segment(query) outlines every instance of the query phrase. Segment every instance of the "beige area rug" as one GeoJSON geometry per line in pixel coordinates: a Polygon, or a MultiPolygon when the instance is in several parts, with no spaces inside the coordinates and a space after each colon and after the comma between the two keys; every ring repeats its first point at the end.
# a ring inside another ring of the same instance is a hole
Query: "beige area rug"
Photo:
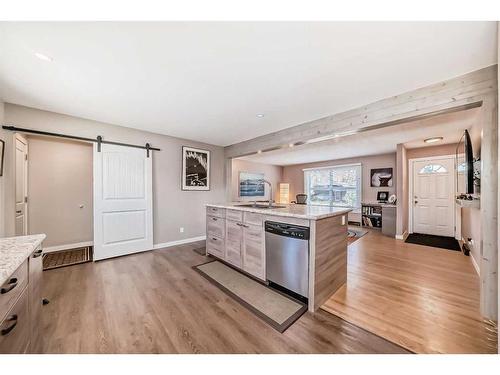
{"type": "Polygon", "coordinates": [[[207,279],[273,327],[277,330],[282,333],[298,319],[308,309],[305,304],[269,287],[218,261],[214,261],[207,263],[192,267],[207,279]]]}
{"type": "Polygon", "coordinates": [[[62,267],[84,263],[92,261],[92,247],[83,247],[74,249],[54,252],[47,253],[43,255],[43,270],[48,270],[62,267]]]}

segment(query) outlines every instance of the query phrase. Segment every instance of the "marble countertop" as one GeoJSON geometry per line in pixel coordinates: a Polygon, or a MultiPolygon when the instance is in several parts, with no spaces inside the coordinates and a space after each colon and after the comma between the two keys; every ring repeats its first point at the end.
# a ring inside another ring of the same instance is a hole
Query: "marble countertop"
{"type": "MultiPolygon", "coordinates": [[[[271,209],[267,208],[245,207],[241,206],[252,202],[246,203],[239,202],[235,203],[231,203],[210,204],[206,204],[207,207],[213,207],[238,210],[243,211],[266,214],[265,215],[291,217],[312,220],[317,220],[342,215],[352,211],[352,208],[347,208],[323,206],[308,205],[290,204],[273,204],[276,206],[285,206],[282,208],[275,208],[271,209]]],[[[264,205],[262,202],[258,205],[264,205]]]]}
{"type": "Polygon", "coordinates": [[[3,285],[13,273],[31,254],[42,242],[46,238],[46,234],[38,234],[36,235],[20,236],[16,237],[0,238],[0,285],[3,285]]]}

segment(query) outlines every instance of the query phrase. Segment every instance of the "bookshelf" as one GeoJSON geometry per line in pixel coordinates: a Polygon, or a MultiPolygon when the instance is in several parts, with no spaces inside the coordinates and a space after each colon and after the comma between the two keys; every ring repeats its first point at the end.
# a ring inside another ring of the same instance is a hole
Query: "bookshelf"
{"type": "Polygon", "coordinates": [[[382,227],[382,206],[375,204],[362,204],[361,211],[362,216],[361,219],[361,226],[371,227],[381,229],[382,227]]]}

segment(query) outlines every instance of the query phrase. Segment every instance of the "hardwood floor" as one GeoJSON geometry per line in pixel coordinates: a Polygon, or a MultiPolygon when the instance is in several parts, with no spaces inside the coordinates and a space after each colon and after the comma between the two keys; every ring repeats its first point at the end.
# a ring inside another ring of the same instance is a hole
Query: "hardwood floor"
{"type": "Polygon", "coordinates": [[[404,349],[324,311],[313,314],[307,313],[282,334],[276,331],[190,268],[207,260],[192,250],[203,246],[203,242],[190,244],[93,263],[88,263],[44,272],[44,296],[52,302],[44,307],[44,353],[408,353],[404,349]]]}
{"type": "Polygon", "coordinates": [[[496,331],[491,331],[492,327],[483,321],[479,313],[479,279],[468,257],[459,252],[405,243],[382,235],[374,230],[369,233],[348,247],[348,283],[335,293],[321,308],[417,353],[497,353],[496,331]]]}

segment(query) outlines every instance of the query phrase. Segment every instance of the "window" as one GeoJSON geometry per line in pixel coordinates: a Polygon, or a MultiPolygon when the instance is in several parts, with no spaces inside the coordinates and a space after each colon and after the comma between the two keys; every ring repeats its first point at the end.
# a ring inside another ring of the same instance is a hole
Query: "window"
{"type": "Polygon", "coordinates": [[[361,207],[361,164],[354,164],[352,165],[347,165],[304,170],[305,190],[308,197],[308,203],[315,205],[324,205],[350,207],[361,207]]]}
{"type": "Polygon", "coordinates": [[[442,165],[436,164],[431,164],[424,166],[419,172],[420,174],[439,173],[447,173],[447,170],[442,165]]]}

